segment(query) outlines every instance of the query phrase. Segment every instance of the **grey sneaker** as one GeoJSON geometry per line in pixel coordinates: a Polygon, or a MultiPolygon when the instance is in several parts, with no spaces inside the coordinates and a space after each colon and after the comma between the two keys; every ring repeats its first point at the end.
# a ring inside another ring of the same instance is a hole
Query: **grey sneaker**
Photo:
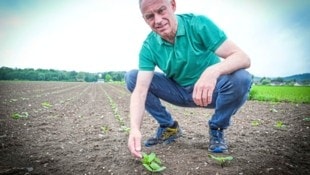
{"type": "Polygon", "coordinates": [[[209,149],[207,149],[211,152],[216,153],[227,153],[228,151],[228,147],[224,139],[224,131],[221,129],[210,129],[209,132],[210,138],[209,149]]]}
{"type": "Polygon", "coordinates": [[[146,147],[154,146],[154,145],[163,143],[164,144],[168,144],[174,141],[178,138],[182,136],[182,131],[179,126],[177,121],[175,121],[173,126],[169,127],[158,127],[157,132],[155,136],[149,139],[144,143],[146,147]]]}

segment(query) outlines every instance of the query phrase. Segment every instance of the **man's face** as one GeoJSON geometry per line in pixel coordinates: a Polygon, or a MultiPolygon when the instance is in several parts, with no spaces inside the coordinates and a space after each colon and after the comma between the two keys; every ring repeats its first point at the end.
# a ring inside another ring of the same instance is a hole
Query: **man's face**
{"type": "Polygon", "coordinates": [[[141,12],[146,23],[150,26],[153,31],[157,33],[163,38],[169,40],[169,38],[174,37],[177,29],[177,23],[176,18],[174,14],[176,8],[175,1],[173,0],[142,0],[140,7],[141,7],[141,12]]]}

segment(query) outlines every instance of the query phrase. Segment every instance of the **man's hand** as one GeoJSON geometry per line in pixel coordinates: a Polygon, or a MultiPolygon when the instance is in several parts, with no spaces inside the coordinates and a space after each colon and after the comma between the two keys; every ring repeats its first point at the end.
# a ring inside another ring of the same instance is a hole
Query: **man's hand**
{"type": "Polygon", "coordinates": [[[217,82],[218,74],[210,69],[206,69],[196,83],[194,87],[193,94],[193,99],[196,105],[204,107],[206,106],[212,102],[212,98],[213,92],[215,88],[217,82]]]}
{"type": "Polygon", "coordinates": [[[141,137],[142,139],[141,132],[138,130],[131,130],[129,135],[128,142],[128,147],[132,155],[137,158],[142,158],[141,149],[141,137]]]}

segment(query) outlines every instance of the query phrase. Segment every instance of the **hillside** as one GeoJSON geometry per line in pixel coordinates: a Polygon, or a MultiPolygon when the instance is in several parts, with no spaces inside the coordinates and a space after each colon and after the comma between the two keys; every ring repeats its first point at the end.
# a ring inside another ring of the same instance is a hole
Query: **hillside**
{"type": "Polygon", "coordinates": [[[283,76],[284,81],[292,81],[296,80],[298,82],[306,81],[310,81],[310,73],[303,73],[305,74],[300,74],[284,77],[283,76]]]}
{"type": "Polygon", "coordinates": [[[268,79],[272,81],[276,81],[280,80],[284,82],[291,82],[306,83],[306,84],[310,82],[310,73],[304,73],[302,74],[298,74],[289,76],[281,77],[260,77],[254,76],[254,82],[259,82],[263,79],[268,79]]]}

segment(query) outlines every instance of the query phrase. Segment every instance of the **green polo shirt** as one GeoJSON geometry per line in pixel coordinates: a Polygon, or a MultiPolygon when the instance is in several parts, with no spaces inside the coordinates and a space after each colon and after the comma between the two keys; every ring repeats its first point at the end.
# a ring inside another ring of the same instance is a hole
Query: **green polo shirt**
{"type": "Polygon", "coordinates": [[[181,15],[177,15],[178,25],[176,36],[174,44],[167,42],[154,32],[152,32],[148,35],[141,48],[139,56],[139,70],[150,71],[154,71],[156,66],[164,72],[166,76],[172,79],[182,86],[187,86],[195,84],[195,83],[206,68],[221,61],[220,59],[214,52],[227,38],[224,32],[220,29],[208,18],[204,16],[197,16],[193,14],[183,14],[181,15]]]}

